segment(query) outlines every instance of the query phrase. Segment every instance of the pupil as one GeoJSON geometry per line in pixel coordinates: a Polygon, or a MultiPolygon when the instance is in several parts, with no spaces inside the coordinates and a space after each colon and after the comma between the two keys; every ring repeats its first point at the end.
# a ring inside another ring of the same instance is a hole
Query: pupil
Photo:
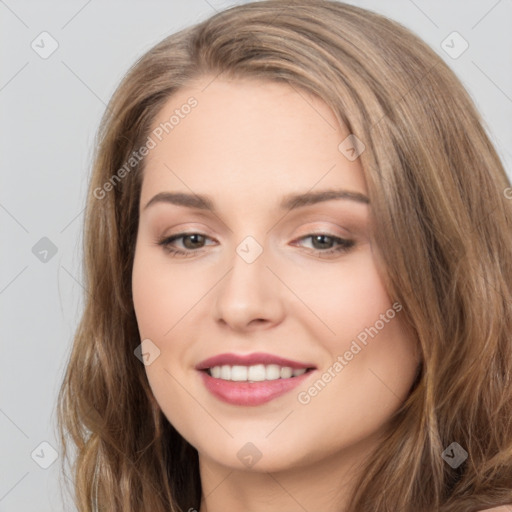
{"type": "Polygon", "coordinates": [[[184,238],[184,244],[187,248],[196,248],[193,243],[197,243],[201,244],[201,241],[202,235],[196,234],[192,234],[194,235],[188,235],[185,237],[184,238]],[[195,240],[193,241],[192,242],[192,247],[187,247],[187,246],[191,245],[186,243],[186,241],[193,239],[195,240]],[[197,240],[199,237],[199,243],[197,240]]]}
{"type": "Polygon", "coordinates": [[[315,241],[320,241],[320,246],[325,249],[324,245],[329,245],[329,242],[323,242],[322,244],[322,239],[329,239],[330,237],[326,235],[316,235],[314,238],[315,241]]]}

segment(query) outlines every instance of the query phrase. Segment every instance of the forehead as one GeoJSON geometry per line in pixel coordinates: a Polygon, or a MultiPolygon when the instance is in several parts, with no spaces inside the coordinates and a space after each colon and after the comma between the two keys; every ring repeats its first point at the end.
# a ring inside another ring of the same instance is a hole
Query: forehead
{"type": "Polygon", "coordinates": [[[324,189],[329,187],[342,188],[365,194],[366,187],[360,162],[348,160],[338,147],[349,134],[347,129],[339,125],[333,112],[320,98],[287,84],[255,79],[241,79],[229,80],[212,77],[204,77],[171,96],[153,121],[150,135],[156,144],[146,158],[141,203],[162,190],[175,190],[222,196],[228,194],[232,202],[237,197],[242,204],[255,198],[309,190],[315,187],[324,189]]]}

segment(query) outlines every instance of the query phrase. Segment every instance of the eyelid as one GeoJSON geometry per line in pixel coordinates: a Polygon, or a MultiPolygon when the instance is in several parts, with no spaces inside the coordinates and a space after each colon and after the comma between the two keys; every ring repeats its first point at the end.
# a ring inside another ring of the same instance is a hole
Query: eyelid
{"type": "Polygon", "coordinates": [[[306,227],[301,227],[299,231],[304,233],[298,235],[298,237],[305,236],[312,234],[323,234],[328,235],[333,237],[346,238],[353,238],[357,235],[353,231],[347,227],[343,227],[343,228],[338,225],[334,227],[326,227],[325,224],[323,226],[316,223],[312,225],[307,223],[306,227]]]}
{"type": "MultiPolygon", "coordinates": [[[[348,227],[341,227],[338,225],[334,228],[318,225],[318,221],[315,223],[308,223],[300,227],[301,234],[295,235],[293,238],[293,242],[302,237],[314,234],[321,234],[344,239],[351,238],[355,238],[358,236],[348,227]]],[[[199,234],[213,240],[218,241],[209,228],[203,224],[196,226],[192,223],[181,223],[173,226],[169,230],[164,230],[162,235],[157,238],[161,239],[168,238],[179,235],[184,235],[199,234]],[[174,231],[166,235],[166,231],[174,231]],[[186,226],[181,229],[181,226],[186,226]],[[173,230],[178,229],[177,232],[173,230]]],[[[274,238],[278,236],[274,230],[274,234],[269,235],[274,238]]]]}
{"type": "MultiPolygon", "coordinates": [[[[356,237],[348,228],[344,228],[346,233],[332,229],[315,226],[316,227],[305,228],[301,228],[302,234],[294,235],[292,242],[309,235],[318,235],[322,234],[327,236],[345,239],[348,237],[352,238],[356,237]]],[[[161,239],[168,239],[172,237],[179,237],[179,235],[184,236],[196,234],[203,236],[209,239],[217,241],[215,237],[211,234],[209,230],[203,226],[200,228],[191,227],[176,231],[169,234],[164,233],[156,238],[161,239]]],[[[178,225],[172,228],[173,230],[181,225],[178,225]]]]}
{"type": "Polygon", "coordinates": [[[194,225],[196,223],[179,223],[166,228],[161,233],[160,238],[168,238],[172,236],[181,235],[199,234],[211,238],[215,238],[213,235],[211,230],[204,224],[194,225]]]}

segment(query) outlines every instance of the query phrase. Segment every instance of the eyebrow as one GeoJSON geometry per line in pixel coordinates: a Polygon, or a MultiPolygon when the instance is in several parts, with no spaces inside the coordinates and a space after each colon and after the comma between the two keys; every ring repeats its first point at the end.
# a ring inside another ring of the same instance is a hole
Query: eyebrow
{"type": "MultiPolygon", "coordinates": [[[[281,201],[280,206],[280,210],[291,210],[327,201],[338,199],[349,200],[364,204],[369,204],[370,202],[368,197],[362,193],[337,189],[339,190],[327,190],[286,195],[281,201]]],[[[159,203],[165,203],[170,204],[203,210],[207,210],[216,213],[216,209],[213,200],[210,196],[184,193],[162,192],[157,194],[147,202],[143,210],[145,210],[152,205],[159,203]]]]}

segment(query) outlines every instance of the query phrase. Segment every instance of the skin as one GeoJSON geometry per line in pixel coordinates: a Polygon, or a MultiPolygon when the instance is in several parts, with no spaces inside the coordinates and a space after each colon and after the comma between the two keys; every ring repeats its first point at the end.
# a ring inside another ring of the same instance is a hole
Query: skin
{"type": "Polygon", "coordinates": [[[193,96],[199,103],[147,156],[140,202],[140,215],[133,270],[133,298],[141,339],[149,338],[161,352],[145,369],[153,393],[167,419],[199,452],[203,497],[200,512],[233,510],[262,511],[343,510],[362,461],[376,449],[390,419],[409,394],[419,360],[417,345],[402,325],[399,313],[380,330],[307,404],[299,403],[298,394],[307,391],[347,351],[358,334],[392,308],[393,301],[384,288],[369,238],[369,205],[346,199],[335,199],[289,211],[279,209],[278,204],[286,194],[339,188],[368,195],[360,160],[349,161],[337,147],[350,133],[338,125],[333,112],[318,98],[284,84],[262,81],[204,77],[172,96],[152,124],[156,128],[193,96]],[[298,361],[313,363],[317,368],[299,387],[261,406],[236,406],[219,401],[204,386],[195,365],[206,358],[225,352],[242,354],[265,352],[298,361]],[[215,202],[217,213],[160,202],[144,208],[153,195],[166,191],[206,194],[215,202]],[[187,257],[173,256],[156,242],[161,239],[184,231],[206,235],[206,239],[177,239],[172,246],[192,253],[187,257]],[[247,236],[253,236],[264,252],[250,265],[235,250],[247,236]],[[356,241],[352,249],[327,256],[322,252],[339,245],[329,237],[318,243],[306,235],[322,234],[356,241]],[[262,456],[251,468],[236,453],[250,441],[262,456]]]}

